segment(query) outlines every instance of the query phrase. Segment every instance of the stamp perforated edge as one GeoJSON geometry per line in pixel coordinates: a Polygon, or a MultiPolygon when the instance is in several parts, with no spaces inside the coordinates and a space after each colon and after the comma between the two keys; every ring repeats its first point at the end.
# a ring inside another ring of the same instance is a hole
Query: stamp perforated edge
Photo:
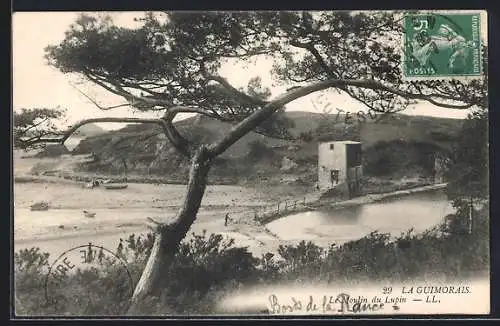
{"type": "Polygon", "coordinates": [[[484,18],[487,24],[487,10],[419,10],[414,12],[408,11],[402,12],[402,18],[401,23],[404,30],[405,19],[403,18],[410,14],[419,14],[417,15],[433,14],[437,13],[442,14],[475,14],[479,15],[480,22],[479,27],[479,31],[480,37],[479,41],[480,61],[480,74],[470,75],[454,75],[448,76],[444,75],[424,76],[406,76],[404,72],[404,65],[405,61],[404,59],[405,51],[404,47],[405,43],[406,33],[402,33],[400,41],[401,43],[399,48],[401,57],[400,64],[400,72],[403,81],[447,81],[452,80],[465,81],[480,80],[485,78],[486,74],[483,68],[483,58],[484,52],[482,47],[483,43],[481,37],[482,29],[481,24],[484,18]]]}

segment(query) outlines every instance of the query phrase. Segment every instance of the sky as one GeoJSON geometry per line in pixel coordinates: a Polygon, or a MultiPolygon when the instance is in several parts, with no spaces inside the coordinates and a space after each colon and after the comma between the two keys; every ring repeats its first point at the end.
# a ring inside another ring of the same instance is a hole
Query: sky
{"type": "MultiPolygon", "coordinates": [[[[102,111],[70,85],[80,81],[74,76],[66,75],[47,65],[44,58],[44,48],[48,45],[55,45],[64,39],[64,33],[75,20],[79,12],[18,12],[13,15],[12,23],[13,37],[13,110],[24,108],[46,107],[51,108],[58,107],[66,109],[66,120],[63,125],[68,125],[83,119],[93,117],[156,117],[159,113],[142,113],[126,108],[119,108],[107,111],[102,111]]],[[[248,68],[232,64],[226,64],[219,73],[235,86],[240,87],[245,86],[251,77],[260,76],[264,85],[271,88],[272,96],[277,96],[286,89],[282,87],[274,87],[270,72],[272,65],[271,60],[259,59],[256,66],[248,68]]],[[[463,118],[467,115],[467,111],[441,108],[426,103],[417,105],[405,111],[406,114],[456,118],[463,118]]],[[[102,106],[110,106],[124,103],[123,99],[106,91],[101,88],[90,83],[79,84],[78,88],[90,96],[102,106]]],[[[325,111],[325,101],[318,102],[316,94],[296,100],[287,105],[287,111],[307,111],[321,113],[325,111]]],[[[368,109],[360,103],[350,98],[346,95],[329,95],[327,101],[332,104],[329,108],[338,108],[346,111],[355,112],[368,109]]],[[[126,27],[139,26],[132,18],[142,16],[142,12],[113,12],[111,15],[115,24],[126,27]]],[[[99,124],[105,129],[115,129],[124,126],[119,124],[99,124]]],[[[483,19],[482,32],[486,31],[485,19],[483,19]]]]}

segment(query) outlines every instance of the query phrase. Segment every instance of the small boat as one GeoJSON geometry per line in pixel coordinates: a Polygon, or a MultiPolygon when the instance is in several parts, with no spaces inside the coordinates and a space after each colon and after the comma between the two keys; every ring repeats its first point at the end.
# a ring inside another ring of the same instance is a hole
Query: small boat
{"type": "Polygon", "coordinates": [[[90,189],[92,189],[100,186],[101,183],[102,185],[102,181],[96,179],[84,185],[86,186],[83,187],[90,189]]]}
{"type": "Polygon", "coordinates": [[[93,189],[94,188],[94,184],[92,183],[87,183],[83,186],[88,189],[93,189]]]}
{"type": "Polygon", "coordinates": [[[84,210],[83,212],[85,217],[87,217],[91,218],[95,217],[96,213],[95,212],[91,212],[84,210]]]}
{"type": "Polygon", "coordinates": [[[122,189],[124,189],[128,187],[128,185],[126,184],[106,184],[104,185],[105,189],[111,190],[122,189]]]}
{"type": "Polygon", "coordinates": [[[38,202],[30,206],[31,211],[45,211],[49,209],[49,203],[45,202],[38,202]]]}

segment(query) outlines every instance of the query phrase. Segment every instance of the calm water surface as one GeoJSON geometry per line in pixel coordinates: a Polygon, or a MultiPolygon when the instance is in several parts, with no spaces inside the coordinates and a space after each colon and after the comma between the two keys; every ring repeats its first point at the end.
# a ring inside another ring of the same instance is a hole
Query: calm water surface
{"type": "Polygon", "coordinates": [[[267,228],[284,240],[295,240],[300,239],[309,240],[328,239],[340,242],[348,241],[360,238],[375,230],[397,236],[413,227],[415,232],[422,232],[442,222],[444,217],[454,211],[444,192],[438,192],[417,194],[402,198],[342,209],[332,210],[321,210],[290,215],[269,223],[267,228]]]}

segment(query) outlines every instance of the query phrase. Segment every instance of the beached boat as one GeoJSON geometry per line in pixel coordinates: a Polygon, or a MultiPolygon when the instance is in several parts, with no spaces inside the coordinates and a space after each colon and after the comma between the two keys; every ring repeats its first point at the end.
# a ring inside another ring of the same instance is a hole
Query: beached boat
{"type": "Polygon", "coordinates": [[[94,212],[92,212],[84,210],[83,212],[85,217],[87,217],[91,218],[95,217],[96,213],[94,212]]]}
{"type": "Polygon", "coordinates": [[[49,209],[49,203],[45,202],[38,202],[30,206],[31,211],[45,211],[49,209]]]}
{"type": "Polygon", "coordinates": [[[122,189],[124,189],[128,187],[128,185],[126,184],[106,184],[104,185],[105,189],[111,190],[122,189]]]}

